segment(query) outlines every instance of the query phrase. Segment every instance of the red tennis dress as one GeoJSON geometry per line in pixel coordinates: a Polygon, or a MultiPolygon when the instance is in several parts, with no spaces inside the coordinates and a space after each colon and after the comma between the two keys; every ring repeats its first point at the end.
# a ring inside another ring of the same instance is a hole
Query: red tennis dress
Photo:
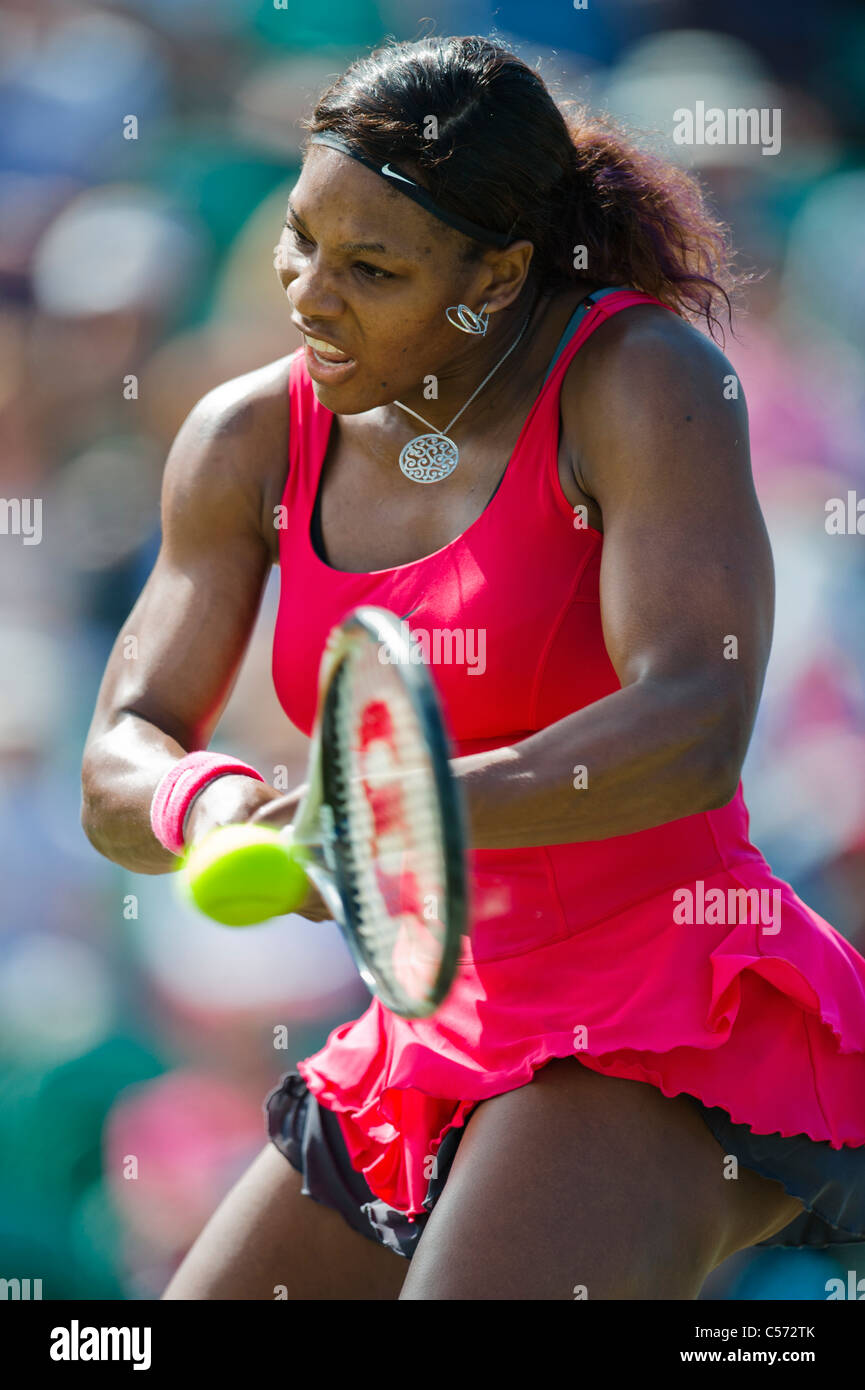
{"type": "MultiPolygon", "coordinates": [[[[589,843],[469,852],[473,921],[452,992],[432,1019],[407,1022],[373,1001],[362,1017],[335,1029],[321,1050],[297,1066],[317,1102],[337,1116],[352,1163],[379,1199],[411,1217],[422,1213],[430,1162],[448,1129],[463,1125],[476,1102],[524,1085],[550,1058],[574,1056],[596,1072],[651,1083],[671,1098],[684,1091],[761,1135],[808,1136],[833,1147],[865,1145],[865,959],[773,873],[750,839],[741,785],[729,805],[644,831],[589,843]]],[[[288,717],[307,735],[313,726],[319,663],[329,630],[360,602],[383,606],[422,630],[460,628],[466,635],[466,661],[431,665],[457,756],[514,743],[620,688],[602,636],[598,580],[604,537],[577,518],[558,480],[559,392],[565,371],[587,337],[610,315],[655,300],[631,291],[614,291],[593,304],[559,355],[524,424],[501,483],[483,514],[458,539],[416,562],[370,573],[343,573],[330,568],[313,549],[310,526],[333,415],[317,401],[301,349],[293,355],[290,376],[290,449],[280,544],[281,594],[272,662],[276,691],[288,717]]]]}

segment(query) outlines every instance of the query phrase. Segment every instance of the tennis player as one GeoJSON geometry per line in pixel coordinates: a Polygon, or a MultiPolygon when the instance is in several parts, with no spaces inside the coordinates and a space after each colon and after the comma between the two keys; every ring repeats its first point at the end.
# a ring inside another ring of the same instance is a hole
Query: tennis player
{"type": "MultiPolygon", "coordinates": [[[[306,339],[296,353],[208,393],[183,425],[166,466],[161,554],[108,664],[86,752],[84,825],[97,848],[134,871],[167,872],[180,848],[229,821],[289,824],[300,794],[281,795],[244,762],[205,751],[243,656],[271,564],[282,570],[272,672],[285,713],[307,734],[314,720],[317,667],[329,630],[360,602],[393,610],[440,658],[431,668],[451,733],[468,818],[473,924],[453,991],[432,1019],[407,1022],[374,1003],[280,1081],[266,1101],[270,1141],[215,1214],[168,1286],[168,1299],[695,1299],[707,1275],[732,1253],[754,1245],[823,1246],[865,1239],[865,960],[775,876],[750,838],[740,778],[769,654],[774,605],[771,555],[750,472],[745,402],[729,363],[713,340],[735,284],[726,240],[690,176],[642,152],[588,113],[557,105],[538,74],[499,44],[471,36],[389,44],[350,67],[319,101],[275,258],[291,321],[306,339]],[[123,635],[137,635],[139,660],[123,660],[123,635]]],[[[302,910],[314,922],[326,914],[313,893],[302,910]]]]}

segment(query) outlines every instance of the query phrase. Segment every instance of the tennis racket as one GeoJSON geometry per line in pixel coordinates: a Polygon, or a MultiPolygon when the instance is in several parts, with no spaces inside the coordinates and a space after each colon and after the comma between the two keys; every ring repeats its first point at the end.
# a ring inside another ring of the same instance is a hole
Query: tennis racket
{"type": "MultiPolygon", "coordinates": [[[[306,791],[291,826],[276,833],[296,879],[298,864],[312,883],[341,929],[365,984],[391,1012],[413,1019],[430,1015],[444,999],[455,977],[460,941],[467,924],[464,809],[450,770],[449,745],[433,683],[425,666],[411,660],[411,647],[396,616],[379,607],[362,606],[332,630],[320,665],[317,713],[310,752],[306,791]]],[[[195,894],[206,867],[211,883],[214,867],[228,880],[239,869],[243,872],[243,856],[259,853],[263,826],[230,826],[214,830],[186,855],[182,872],[187,889],[202,907],[201,895],[195,894]],[[214,862],[213,847],[221,834],[232,846],[214,862]]],[[[271,905],[234,918],[211,912],[219,921],[258,921],[296,909],[305,893],[275,910],[271,905]]],[[[266,873],[267,860],[246,857],[246,883],[257,862],[266,873]]]]}

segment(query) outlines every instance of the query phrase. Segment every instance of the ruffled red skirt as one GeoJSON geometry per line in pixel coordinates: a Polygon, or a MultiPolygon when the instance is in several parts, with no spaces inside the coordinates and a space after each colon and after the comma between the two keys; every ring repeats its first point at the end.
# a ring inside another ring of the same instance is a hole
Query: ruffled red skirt
{"type": "Polygon", "coordinates": [[[679,880],[601,920],[587,921],[578,871],[569,881],[571,848],[472,852],[475,923],[452,991],[439,1011],[427,1021],[404,1021],[374,1001],[361,1018],[334,1030],[321,1050],[297,1067],[318,1102],[338,1115],[352,1164],[377,1196],[399,1212],[421,1214],[432,1161],[447,1131],[464,1123],[476,1102],[529,1083],[535,1071],[554,1057],[574,1056],[598,1073],[651,1083],[670,1097],[686,1092],[760,1134],[805,1135],[834,1147],[865,1145],[865,960],[840,933],[805,905],[752,848],[741,861],[699,880],[679,880]]]}

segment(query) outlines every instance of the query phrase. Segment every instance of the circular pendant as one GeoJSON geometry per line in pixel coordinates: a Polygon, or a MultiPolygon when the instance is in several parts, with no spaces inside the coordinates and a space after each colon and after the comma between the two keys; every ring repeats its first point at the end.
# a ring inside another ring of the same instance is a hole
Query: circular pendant
{"type": "Polygon", "coordinates": [[[459,462],[459,452],[457,446],[449,437],[438,434],[426,434],[412,439],[403,448],[399,457],[400,468],[404,475],[411,480],[422,483],[433,483],[444,479],[453,472],[459,462]]]}

